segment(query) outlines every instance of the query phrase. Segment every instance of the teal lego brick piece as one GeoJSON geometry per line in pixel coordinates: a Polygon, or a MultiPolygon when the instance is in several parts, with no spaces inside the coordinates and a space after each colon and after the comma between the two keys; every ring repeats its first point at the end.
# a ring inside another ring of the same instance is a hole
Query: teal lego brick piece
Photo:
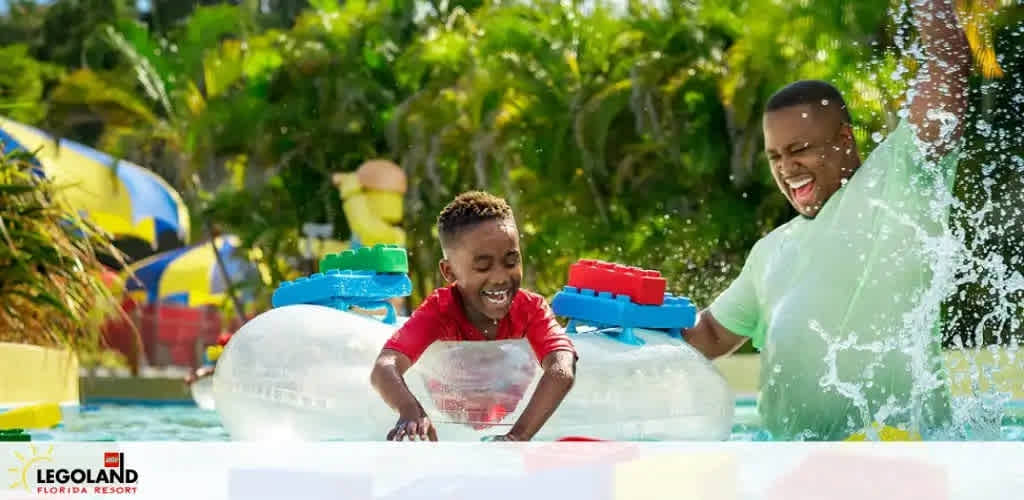
{"type": "Polygon", "coordinates": [[[381,273],[370,271],[344,270],[335,269],[283,283],[272,295],[272,306],[276,308],[291,305],[303,304],[320,305],[346,311],[356,307],[367,310],[386,309],[385,323],[394,324],[397,319],[393,306],[388,300],[397,297],[404,297],[410,295],[412,290],[412,283],[407,274],[381,273]]]}
{"type": "Polygon", "coordinates": [[[592,290],[567,286],[554,297],[551,305],[555,314],[571,319],[567,330],[573,334],[578,323],[603,328],[622,328],[617,338],[625,343],[638,344],[642,342],[632,334],[632,328],[667,330],[672,336],[681,337],[681,331],[695,325],[697,310],[688,298],[665,294],[662,306],[635,304],[628,295],[615,295],[610,292],[596,292],[592,290]]]}
{"type": "Polygon", "coordinates": [[[334,269],[323,273],[318,273],[288,282],[283,282],[272,296],[272,307],[279,307],[296,304],[315,304],[326,305],[335,300],[351,300],[360,301],[371,300],[378,301],[410,295],[412,290],[411,280],[404,274],[381,273],[370,271],[359,271],[334,269]]]}

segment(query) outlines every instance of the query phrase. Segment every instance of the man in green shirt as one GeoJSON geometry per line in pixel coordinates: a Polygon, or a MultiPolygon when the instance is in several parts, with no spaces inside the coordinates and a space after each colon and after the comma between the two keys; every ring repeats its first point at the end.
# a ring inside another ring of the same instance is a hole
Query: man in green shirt
{"type": "Polygon", "coordinates": [[[800,81],[783,88],[768,101],[763,119],[765,146],[773,178],[799,215],[755,243],[738,278],[701,314],[697,325],[686,332],[687,341],[710,359],[731,353],[749,339],[761,352],[761,391],[758,404],[763,426],[777,439],[840,440],[877,423],[934,436],[950,423],[950,400],[939,347],[938,305],[942,297],[940,239],[947,234],[946,222],[956,164],[955,153],[963,125],[971,53],[949,0],[911,0],[914,17],[928,61],[909,95],[909,107],[898,124],[862,164],[859,157],[848,112],[839,91],[825,82],[800,81]]]}

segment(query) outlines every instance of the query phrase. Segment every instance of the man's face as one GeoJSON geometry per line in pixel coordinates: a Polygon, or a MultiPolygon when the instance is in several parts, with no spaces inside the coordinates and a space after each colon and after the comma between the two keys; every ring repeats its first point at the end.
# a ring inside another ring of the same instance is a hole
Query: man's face
{"type": "Polygon", "coordinates": [[[765,113],[763,120],[765,147],[773,177],[782,192],[799,213],[810,218],[815,217],[827,201],[842,185],[858,165],[857,154],[850,126],[842,122],[839,112],[826,106],[798,105],[765,113]]]}

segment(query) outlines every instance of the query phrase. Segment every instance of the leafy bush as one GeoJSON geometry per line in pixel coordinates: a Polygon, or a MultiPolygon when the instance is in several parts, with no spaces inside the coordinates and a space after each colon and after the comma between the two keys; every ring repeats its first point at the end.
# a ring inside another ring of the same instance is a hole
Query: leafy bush
{"type": "Polygon", "coordinates": [[[98,259],[98,254],[119,255],[106,235],[93,225],[63,207],[59,200],[60,186],[36,174],[29,155],[22,151],[0,156],[0,341],[66,348],[85,354],[93,354],[101,350],[100,328],[107,315],[119,311],[117,299],[102,279],[103,266],[98,259]]]}

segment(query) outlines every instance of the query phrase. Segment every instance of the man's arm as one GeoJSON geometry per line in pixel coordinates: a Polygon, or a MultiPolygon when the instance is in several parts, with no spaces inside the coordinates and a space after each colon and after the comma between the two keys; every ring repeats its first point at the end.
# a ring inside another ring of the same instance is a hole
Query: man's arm
{"type": "Polygon", "coordinates": [[[920,34],[922,46],[927,60],[915,86],[911,97],[909,121],[918,129],[918,138],[931,145],[931,154],[938,158],[950,152],[961,137],[964,127],[964,118],[967,105],[968,78],[970,74],[971,52],[965,35],[958,22],[952,0],[911,0],[914,22],[920,34]]]}
{"type": "Polygon", "coordinates": [[[737,335],[727,329],[716,320],[709,310],[705,310],[700,313],[697,324],[684,332],[684,337],[688,344],[700,352],[709,359],[713,359],[730,354],[740,347],[747,341],[748,337],[737,335]]]}
{"type": "Polygon", "coordinates": [[[505,437],[507,440],[528,441],[538,432],[555,411],[574,384],[576,357],[572,351],[564,350],[557,350],[546,355],[542,362],[543,374],[528,404],[520,417],[505,437]]]}

